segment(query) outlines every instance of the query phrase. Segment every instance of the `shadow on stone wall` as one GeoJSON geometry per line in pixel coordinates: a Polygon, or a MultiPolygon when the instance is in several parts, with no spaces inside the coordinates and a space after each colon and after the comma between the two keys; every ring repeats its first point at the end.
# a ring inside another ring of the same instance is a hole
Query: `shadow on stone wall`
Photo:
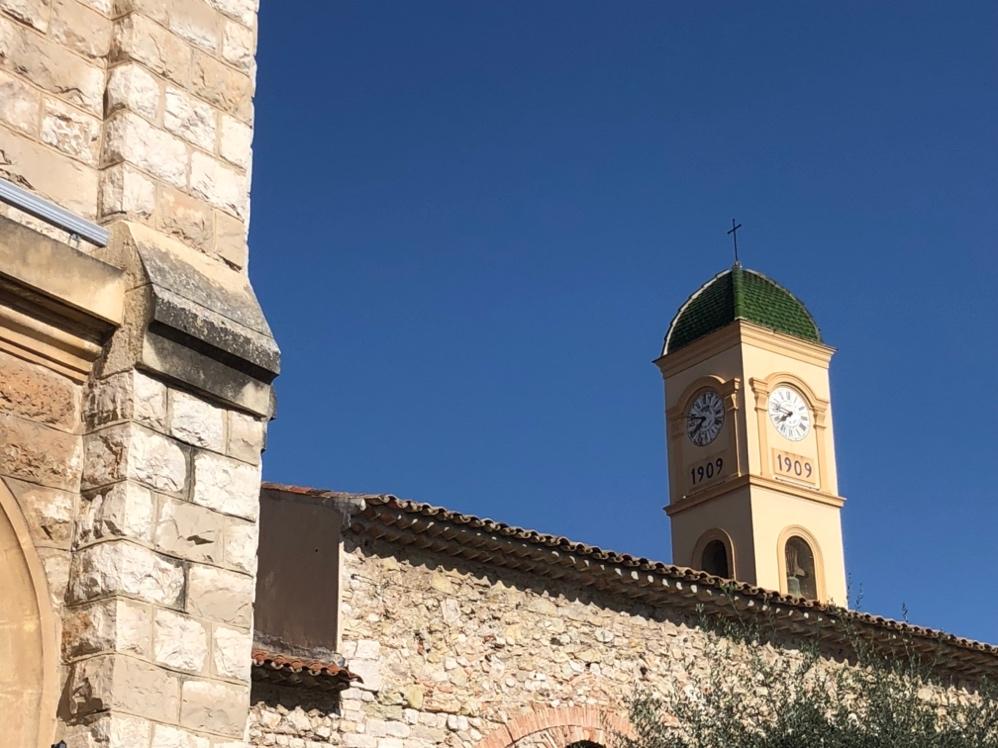
{"type": "Polygon", "coordinates": [[[263,704],[280,712],[283,708],[289,712],[297,707],[307,712],[315,710],[327,715],[340,716],[341,708],[341,698],[338,692],[292,686],[281,686],[272,684],[253,682],[251,689],[251,705],[263,704]]]}

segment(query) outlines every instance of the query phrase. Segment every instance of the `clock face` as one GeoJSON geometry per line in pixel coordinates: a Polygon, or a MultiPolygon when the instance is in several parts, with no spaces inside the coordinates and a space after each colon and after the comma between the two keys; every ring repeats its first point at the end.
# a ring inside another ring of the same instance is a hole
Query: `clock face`
{"type": "Polygon", "coordinates": [[[783,436],[792,441],[800,441],[806,437],[810,430],[811,424],[811,413],[801,394],[796,390],[786,386],[779,386],[770,394],[768,406],[769,416],[776,430],[783,436]]]}
{"type": "Polygon", "coordinates": [[[704,446],[712,442],[718,435],[724,423],[724,408],[720,397],[717,392],[712,389],[705,389],[698,393],[689,407],[686,417],[687,421],[686,425],[688,438],[695,446],[704,446]]]}

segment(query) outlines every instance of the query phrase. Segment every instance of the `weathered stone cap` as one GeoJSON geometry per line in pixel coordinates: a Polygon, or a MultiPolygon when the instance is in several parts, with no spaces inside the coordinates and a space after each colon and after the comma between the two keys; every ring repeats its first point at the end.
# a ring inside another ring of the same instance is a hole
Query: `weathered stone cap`
{"type": "Polygon", "coordinates": [[[305,659],[254,648],[252,652],[252,676],[254,680],[276,683],[281,685],[300,686],[325,690],[340,691],[349,687],[352,682],[362,682],[362,677],[350,671],[343,663],[305,659]]]}
{"type": "Polygon", "coordinates": [[[128,276],[128,330],[113,341],[107,364],[110,371],[138,366],[171,377],[224,402],[267,417],[273,414],[271,383],[280,371],[280,352],[247,276],[208,256],[200,254],[140,224],[120,222],[113,226],[111,241],[104,252],[109,262],[125,269],[128,276]]]}
{"type": "Polygon", "coordinates": [[[573,577],[576,583],[653,604],[730,609],[731,603],[748,612],[772,615],[775,624],[787,631],[806,634],[819,630],[824,638],[834,639],[845,634],[846,624],[869,639],[889,645],[901,635],[935,653],[942,646],[945,668],[957,673],[998,675],[998,646],[883,617],[779,593],[692,569],[614,551],[568,539],[385,494],[355,494],[264,482],[263,488],[364,506],[352,514],[350,528],[356,532],[449,555],[558,579],[573,577]]]}

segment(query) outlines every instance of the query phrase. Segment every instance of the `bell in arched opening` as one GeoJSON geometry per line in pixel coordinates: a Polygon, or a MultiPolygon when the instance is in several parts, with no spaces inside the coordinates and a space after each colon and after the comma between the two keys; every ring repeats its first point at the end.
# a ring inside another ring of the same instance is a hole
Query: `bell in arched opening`
{"type": "Polygon", "coordinates": [[[787,594],[813,600],[818,598],[814,556],[812,549],[806,541],[798,536],[793,536],[786,541],[785,552],[787,594]]]}

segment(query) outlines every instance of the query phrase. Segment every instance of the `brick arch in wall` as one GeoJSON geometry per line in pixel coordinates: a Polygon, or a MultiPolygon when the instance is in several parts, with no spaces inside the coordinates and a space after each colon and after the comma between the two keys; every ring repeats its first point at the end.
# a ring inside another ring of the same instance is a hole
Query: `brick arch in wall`
{"type": "Polygon", "coordinates": [[[536,709],[521,713],[487,735],[479,742],[476,748],[567,748],[576,744],[608,746],[616,734],[631,735],[633,731],[628,721],[624,718],[603,709],[588,707],[548,708],[536,709]]]}
{"type": "Polygon", "coordinates": [[[57,697],[56,660],[57,649],[55,616],[50,605],[47,584],[41,562],[32,542],[28,526],[16,501],[4,482],[0,479],[0,663],[0,713],[3,717],[3,745],[7,748],[43,748],[51,745],[55,722],[57,697]]]}

